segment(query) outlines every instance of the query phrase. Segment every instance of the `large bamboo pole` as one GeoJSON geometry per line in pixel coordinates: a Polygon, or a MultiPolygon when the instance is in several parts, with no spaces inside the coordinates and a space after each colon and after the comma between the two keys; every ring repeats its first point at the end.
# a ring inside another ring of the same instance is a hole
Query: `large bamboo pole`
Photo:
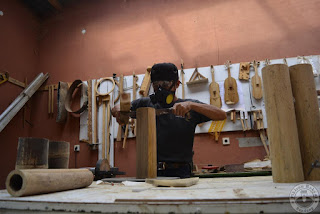
{"type": "Polygon", "coordinates": [[[136,147],[136,178],[153,178],[157,177],[157,163],[156,126],[156,122],[155,109],[153,108],[146,107],[142,108],[138,108],[136,113],[137,123],[136,147]]]}
{"type": "Polygon", "coordinates": [[[320,180],[320,168],[314,168],[310,173],[312,162],[313,164],[316,160],[320,160],[320,118],[319,109],[316,90],[312,68],[311,64],[297,64],[299,65],[290,66],[289,69],[293,95],[295,99],[295,108],[300,146],[302,160],[305,180],[320,180]]]}
{"type": "Polygon", "coordinates": [[[25,169],[21,170],[15,170],[9,173],[6,180],[6,187],[8,192],[13,196],[23,196],[40,194],[61,191],[74,189],[86,187],[92,183],[93,179],[93,174],[87,169],[25,169]]]}
{"type": "Polygon", "coordinates": [[[264,93],[265,105],[267,116],[268,132],[270,144],[270,148],[272,167],[273,181],[276,182],[283,183],[300,182],[304,180],[297,128],[296,119],[291,86],[288,66],[283,64],[275,64],[264,67],[262,70],[264,93]]]}

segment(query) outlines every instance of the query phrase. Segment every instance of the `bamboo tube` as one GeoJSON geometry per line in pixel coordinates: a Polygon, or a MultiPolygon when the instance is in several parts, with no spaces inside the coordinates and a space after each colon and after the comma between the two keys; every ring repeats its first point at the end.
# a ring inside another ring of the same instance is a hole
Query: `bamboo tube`
{"type": "Polygon", "coordinates": [[[270,143],[270,150],[272,166],[273,181],[279,183],[285,183],[300,182],[304,180],[298,135],[295,112],[288,66],[283,64],[276,64],[267,66],[262,69],[264,92],[265,104],[267,116],[268,132],[270,143]]]}
{"type": "Polygon", "coordinates": [[[50,141],[49,144],[48,163],[48,168],[51,169],[63,169],[61,168],[67,169],[69,168],[69,164],[70,148],[70,144],[69,142],[61,141],[50,141]]]}
{"type": "Polygon", "coordinates": [[[320,119],[317,95],[312,68],[311,64],[297,64],[299,65],[290,66],[289,69],[293,95],[295,99],[295,110],[297,121],[298,132],[300,145],[301,155],[303,166],[305,180],[314,180],[312,181],[320,180],[320,168],[315,168],[310,172],[311,168],[311,164],[320,159],[320,119]]]}
{"type": "Polygon", "coordinates": [[[88,186],[92,183],[93,179],[93,174],[87,169],[26,169],[22,170],[15,170],[11,171],[7,177],[6,182],[6,186],[7,190],[11,195],[16,197],[23,196],[55,192],[74,189],[83,188],[88,186]]]}
{"type": "Polygon", "coordinates": [[[15,169],[48,169],[48,162],[49,144],[49,140],[44,138],[24,138],[20,137],[18,143],[16,162],[15,169]]]}

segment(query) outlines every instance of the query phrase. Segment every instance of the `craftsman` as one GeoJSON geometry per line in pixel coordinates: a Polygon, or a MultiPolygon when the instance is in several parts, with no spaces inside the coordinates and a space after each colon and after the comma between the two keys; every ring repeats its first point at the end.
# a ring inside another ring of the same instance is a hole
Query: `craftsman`
{"type": "MultiPolygon", "coordinates": [[[[131,111],[136,111],[137,108],[142,107],[152,107],[156,109],[172,108],[174,114],[168,114],[158,115],[156,119],[157,145],[158,176],[173,177],[187,178],[191,176],[192,170],[193,146],[194,136],[196,125],[211,120],[224,120],[226,117],[226,113],[222,110],[214,106],[202,103],[200,101],[192,99],[180,99],[175,96],[175,93],[180,84],[177,67],[171,63],[160,63],[154,65],[151,70],[151,81],[155,93],[149,96],[138,99],[131,102],[131,111]]],[[[120,106],[118,105],[112,109],[112,115],[117,118],[117,121],[120,122],[120,106]]]]}

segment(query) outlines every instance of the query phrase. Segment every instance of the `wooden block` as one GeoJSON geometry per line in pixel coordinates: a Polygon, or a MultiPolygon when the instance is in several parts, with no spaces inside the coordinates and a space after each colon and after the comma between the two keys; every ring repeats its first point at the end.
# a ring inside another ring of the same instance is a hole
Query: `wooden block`
{"type": "Polygon", "coordinates": [[[267,115],[268,131],[270,146],[270,154],[272,162],[272,169],[273,181],[279,183],[287,183],[300,182],[304,180],[298,135],[295,112],[288,66],[281,64],[273,64],[263,68],[262,71],[264,90],[265,107],[267,115]]]}
{"type": "Polygon", "coordinates": [[[194,185],[199,181],[199,177],[192,177],[194,178],[176,179],[166,179],[152,180],[148,180],[145,182],[153,184],[155,186],[172,187],[188,187],[194,185]]]}
{"type": "Polygon", "coordinates": [[[136,147],[136,178],[153,178],[157,177],[157,152],[156,129],[156,122],[155,109],[148,107],[144,107],[142,108],[138,108],[136,114],[137,124],[136,147]]]}
{"type": "Polygon", "coordinates": [[[312,68],[311,64],[300,64],[289,67],[291,83],[293,95],[295,99],[295,108],[300,146],[302,160],[304,172],[305,180],[320,181],[320,168],[314,168],[310,174],[308,175],[311,168],[311,164],[320,159],[320,119],[318,103],[316,90],[312,68]]]}

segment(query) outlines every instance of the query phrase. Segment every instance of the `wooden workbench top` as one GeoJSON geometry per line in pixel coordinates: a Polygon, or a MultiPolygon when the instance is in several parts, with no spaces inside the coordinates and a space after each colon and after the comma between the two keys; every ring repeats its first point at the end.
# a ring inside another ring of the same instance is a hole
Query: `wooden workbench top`
{"type": "MultiPolygon", "coordinates": [[[[140,212],[154,212],[161,213],[174,212],[179,213],[197,211],[204,213],[213,213],[213,208],[218,212],[232,212],[233,210],[246,213],[263,211],[294,212],[290,204],[289,197],[291,190],[299,183],[273,183],[271,176],[258,176],[260,177],[224,178],[210,178],[200,179],[196,185],[188,187],[155,187],[150,184],[142,182],[126,182],[126,185],[119,183],[104,183],[98,184],[95,182],[87,188],[41,195],[24,197],[11,197],[6,190],[0,190],[0,208],[9,210],[30,210],[53,211],[55,210],[73,212],[140,212]]],[[[320,193],[320,182],[303,182],[313,185],[320,193]]]]}

